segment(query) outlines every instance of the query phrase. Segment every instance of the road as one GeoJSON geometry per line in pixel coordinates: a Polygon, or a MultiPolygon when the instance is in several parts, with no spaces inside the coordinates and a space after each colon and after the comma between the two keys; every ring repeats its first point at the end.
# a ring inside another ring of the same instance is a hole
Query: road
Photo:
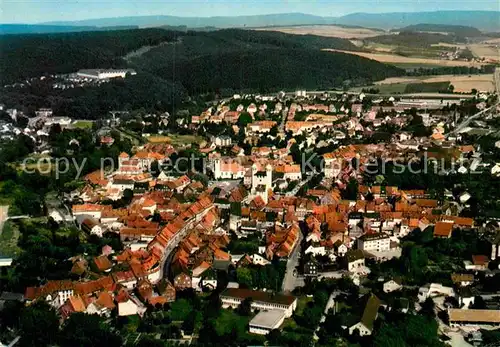
{"type": "Polygon", "coordinates": [[[200,221],[203,216],[214,207],[209,207],[200,213],[194,216],[190,219],[186,221],[183,228],[178,232],[175,235],[168,243],[163,253],[163,257],[160,262],[160,271],[163,277],[167,279],[168,277],[172,251],[176,249],[178,245],[187,235],[192,228],[195,222],[200,221]]]}
{"type": "Polygon", "coordinates": [[[308,174],[306,179],[300,182],[296,187],[292,189],[292,191],[285,193],[285,196],[295,196],[301,188],[311,180],[317,173],[317,171],[316,171],[313,173],[308,174]]]}
{"type": "Polygon", "coordinates": [[[297,267],[301,252],[301,246],[303,238],[302,232],[300,230],[299,234],[299,238],[297,243],[290,256],[287,261],[287,266],[285,274],[282,285],[282,292],[291,292],[294,288],[295,290],[296,276],[294,275],[294,271],[297,267]]]}

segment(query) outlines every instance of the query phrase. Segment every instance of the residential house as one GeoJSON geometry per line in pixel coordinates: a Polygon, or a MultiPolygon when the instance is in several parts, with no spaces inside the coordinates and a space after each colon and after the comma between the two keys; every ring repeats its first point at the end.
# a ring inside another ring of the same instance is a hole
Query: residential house
{"type": "Polygon", "coordinates": [[[349,334],[352,335],[356,329],[359,331],[360,336],[372,335],[374,323],[378,316],[378,311],[381,305],[380,299],[373,294],[371,294],[366,304],[361,320],[357,323],[349,328],[349,334]]]}
{"type": "Polygon", "coordinates": [[[365,266],[365,257],[363,251],[358,249],[359,250],[351,250],[346,253],[347,267],[348,271],[351,272],[356,272],[364,268],[365,266]]]}
{"type": "Polygon", "coordinates": [[[94,218],[90,217],[89,218],[85,218],[81,224],[81,229],[85,232],[91,235],[97,235],[98,237],[102,237],[103,235],[103,229],[99,222],[94,218]]]}
{"type": "Polygon", "coordinates": [[[383,291],[386,293],[388,293],[402,289],[403,287],[400,279],[396,278],[395,278],[388,281],[383,284],[383,291]]]}

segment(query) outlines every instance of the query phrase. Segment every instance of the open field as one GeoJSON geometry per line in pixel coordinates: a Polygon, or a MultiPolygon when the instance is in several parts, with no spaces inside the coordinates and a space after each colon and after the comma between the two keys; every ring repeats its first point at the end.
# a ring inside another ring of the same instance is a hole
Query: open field
{"type": "MultiPolygon", "coordinates": [[[[474,88],[480,91],[494,91],[493,74],[483,74],[479,75],[442,75],[436,76],[400,77],[388,78],[384,80],[374,83],[379,86],[384,85],[384,86],[395,84],[421,83],[450,82],[454,87],[454,92],[469,92],[474,88]]],[[[386,86],[383,90],[387,89],[386,86]]]]}
{"type": "Polygon", "coordinates": [[[174,145],[172,146],[181,145],[185,145],[197,143],[198,144],[202,142],[204,138],[200,137],[191,135],[175,135],[163,136],[159,135],[157,136],[151,136],[147,138],[148,142],[157,144],[162,143],[168,143],[174,145]]]}
{"type": "Polygon", "coordinates": [[[390,54],[373,53],[363,52],[356,52],[340,50],[332,49],[324,49],[324,51],[332,51],[356,55],[384,63],[392,64],[395,63],[421,64],[425,65],[448,66],[458,66],[479,67],[486,64],[485,63],[481,63],[462,61],[442,60],[438,59],[418,58],[407,57],[390,54]]]}
{"type": "Polygon", "coordinates": [[[86,129],[91,129],[93,124],[93,122],[91,121],[81,120],[77,120],[73,125],[73,127],[77,128],[86,129]]]}
{"type": "Polygon", "coordinates": [[[254,30],[269,31],[276,31],[290,34],[305,35],[309,34],[313,35],[329,37],[335,37],[349,39],[356,39],[372,37],[384,34],[386,32],[365,28],[350,28],[332,25],[312,25],[310,26],[300,26],[278,27],[258,28],[254,30]]]}
{"type": "Polygon", "coordinates": [[[493,46],[495,45],[479,44],[471,44],[467,46],[472,52],[474,55],[480,58],[483,58],[494,61],[500,61],[500,48],[493,46]]]}

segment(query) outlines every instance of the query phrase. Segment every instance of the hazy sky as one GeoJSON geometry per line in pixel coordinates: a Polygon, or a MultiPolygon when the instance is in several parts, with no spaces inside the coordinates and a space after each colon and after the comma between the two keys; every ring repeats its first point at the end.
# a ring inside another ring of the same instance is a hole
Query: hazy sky
{"type": "Polygon", "coordinates": [[[499,0],[403,0],[399,1],[391,0],[248,0],[169,0],[157,1],[145,0],[141,1],[133,0],[0,0],[0,23],[33,23],[50,21],[73,20],[95,18],[143,15],[164,15],[187,16],[195,17],[249,15],[294,12],[300,12],[325,16],[337,16],[355,12],[396,12],[419,11],[452,10],[489,10],[500,11],[499,0]]]}

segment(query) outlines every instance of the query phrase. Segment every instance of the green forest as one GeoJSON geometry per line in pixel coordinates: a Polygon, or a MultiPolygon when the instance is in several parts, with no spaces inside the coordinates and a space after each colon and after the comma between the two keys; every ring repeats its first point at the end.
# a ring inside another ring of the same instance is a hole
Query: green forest
{"type": "Polygon", "coordinates": [[[148,110],[171,111],[189,95],[212,93],[228,95],[238,92],[272,92],[285,89],[306,88],[341,88],[347,85],[363,85],[389,77],[403,75],[403,70],[371,60],[341,53],[320,51],[324,48],[358,50],[349,40],[308,35],[293,35],[281,33],[231,29],[208,32],[179,32],[160,29],[129,30],[56,34],[10,35],[0,36],[0,83],[24,82],[23,86],[4,87],[0,97],[0,102],[22,110],[30,116],[36,108],[51,107],[56,115],[84,119],[98,119],[113,109],[130,110],[144,108],[148,110]],[[122,80],[115,80],[98,86],[87,86],[61,90],[51,87],[57,80],[48,75],[75,72],[83,68],[112,68],[127,67],[136,69],[138,74],[122,80]],[[124,55],[145,46],[156,46],[146,52],[125,60],[124,55]],[[26,78],[48,76],[43,80],[35,79],[25,82],[26,78]]]}

